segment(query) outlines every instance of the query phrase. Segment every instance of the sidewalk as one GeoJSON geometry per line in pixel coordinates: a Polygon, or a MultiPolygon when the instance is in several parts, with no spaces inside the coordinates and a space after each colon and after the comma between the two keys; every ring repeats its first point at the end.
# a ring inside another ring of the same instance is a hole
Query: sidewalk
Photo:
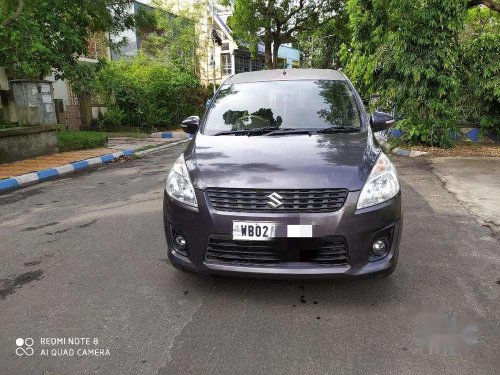
{"type": "Polygon", "coordinates": [[[136,138],[118,137],[109,139],[107,148],[74,151],[52,154],[10,163],[0,164],[0,179],[18,176],[34,172],[59,167],[71,163],[108,154],[112,154],[120,151],[131,150],[135,152],[140,150],[153,148],[165,145],[179,140],[185,138],[183,133],[175,132],[176,134],[170,138],[160,138],[156,137],[146,138],[136,138]]]}
{"type": "Polygon", "coordinates": [[[115,152],[116,150],[108,148],[98,148],[98,149],[74,151],[60,153],[38,157],[10,163],[0,164],[0,179],[11,177],[46,169],[53,168],[72,162],[94,157],[115,152]]]}
{"type": "Polygon", "coordinates": [[[146,148],[152,147],[156,147],[161,146],[165,144],[171,143],[180,139],[180,137],[174,138],[135,138],[119,137],[114,138],[109,138],[108,143],[108,148],[113,150],[110,152],[113,152],[128,149],[134,150],[134,151],[146,148]]]}

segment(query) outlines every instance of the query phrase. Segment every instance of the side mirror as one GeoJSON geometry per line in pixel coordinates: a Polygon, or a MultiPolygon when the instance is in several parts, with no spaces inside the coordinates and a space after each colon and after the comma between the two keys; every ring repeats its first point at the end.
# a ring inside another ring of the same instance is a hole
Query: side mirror
{"type": "Polygon", "coordinates": [[[392,116],[386,113],[382,112],[373,112],[370,118],[370,124],[373,132],[376,132],[386,130],[392,126],[396,121],[396,119],[392,116]]]}
{"type": "Polygon", "coordinates": [[[190,116],[183,120],[181,126],[184,132],[191,134],[195,134],[198,128],[200,119],[199,116],[190,116]]]}

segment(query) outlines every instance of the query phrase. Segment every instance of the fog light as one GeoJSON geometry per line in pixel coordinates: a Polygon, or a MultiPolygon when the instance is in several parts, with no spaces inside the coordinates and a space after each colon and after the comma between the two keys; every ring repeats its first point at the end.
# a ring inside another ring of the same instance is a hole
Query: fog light
{"type": "Polygon", "coordinates": [[[186,249],[186,245],[187,245],[186,241],[184,237],[180,235],[176,235],[174,238],[174,243],[176,250],[183,251],[186,249]]]}
{"type": "Polygon", "coordinates": [[[371,251],[374,256],[381,256],[385,254],[387,250],[387,243],[385,239],[380,239],[376,241],[375,241],[372,246],[372,250],[371,251]]]}

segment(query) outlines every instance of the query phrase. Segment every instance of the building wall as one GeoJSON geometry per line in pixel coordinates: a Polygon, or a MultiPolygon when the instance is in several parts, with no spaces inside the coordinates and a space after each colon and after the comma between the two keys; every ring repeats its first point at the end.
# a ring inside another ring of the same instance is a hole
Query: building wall
{"type": "Polygon", "coordinates": [[[57,152],[57,125],[43,125],[29,128],[0,129],[0,163],[10,162],[32,158],[38,156],[50,154],[57,152]]]}
{"type": "Polygon", "coordinates": [[[299,50],[286,45],[281,45],[278,50],[278,58],[280,58],[286,60],[286,68],[290,69],[299,67],[300,61],[300,52],[299,50]]]}
{"type": "Polygon", "coordinates": [[[211,18],[207,18],[202,22],[200,33],[200,44],[204,50],[199,51],[198,55],[203,57],[200,60],[200,80],[206,85],[213,83],[214,77],[215,76],[216,85],[219,85],[232,74],[235,74],[235,59],[234,52],[238,47],[236,43],[224,31],[219,29],[218,32],[222,40],[222,46],[215,44],[215,47],[211,38],[212,22],[211,18]],[[210,64],[212,53],[214,50],[215,72],[213,68],[210,64]],[[224,59],[221,55],[227,56],[224,59]]]}
{"type": "Polygon", "coordinates": [[[110,37],[112,41],[116,43],[120,41],[125,37],[127,41],[125,45],[120,47],[119,51],[111,51],[111,59],[114,60],[118,59],[121,57],[132,57],[137,55],[138,49],[138,39],[135,30],[127,30],[117,35],[111,35],[110,37]]]}
{"type": "Polygon", "coordinates": [[[55,79],[54,74],[46,77],[45,79],[53,82],[54,105],[57,118],[57,123],[63,125],[65,128],[73,130],[80,130],[82,126],[80,107],[80,103],[77,96],[74,94],[69,85],[65,80],[55,79]]]}
{"type": "Polygon", "coordinates": [[[54,95],[54,99],[61,99],[67,102],[69,97],[69,89],[67,83],[63,80],[56,80],[54,76],[55,75],[51,75],[46,77],[46,79],[53,82],[54,95]]]}
{"type": "MultiPolygon", "coordinates": [[[[128,29],[123,31],[118,34],[110,35],[111,41],[115,42],[120,42],[125,39],[126,41],[125,45],[121,46],[118,51],[111,51],[111,59],[114,60],[125,57],[132,57],[136,56],[141,47],[141,39],[136,29],[128,29]]],[[[154,8],[145,2],[133,1],[127,8],[126,12],[130,15],[135,14],[141,9],[148,10],[154,10],[154,8]]]]}
{"type": "MultiPolygon", "coordinates": [[[[231,32],[227,26],[227,20],[232,14],[231,9],[218,6],[218,11],[215,16],[215,20],[213,20],[209,9],[207,7],[207,17],[203,19],[200,26],[201,30],[200,34],[201,42],[205,42],[204,51],[204,58],[200,60],[200,77],[202,82],[207,85],[213,82],[215,76],[215,81],[218,86],[232,74],[236,74],[245,71],[251,71],[263,69],[263,64],[264,46],[259,44],[258,49],[259,57],[249,63],[248,52],[240,48],[233,40],[230,35],[231,32]],[[222,40],[223,45],[227,45],[229,49],[225,50],[220,46],[215,45],[214,62],[215,60],[215,75],[210,63],[211,59],[213,42],[211,38],[212,24],[214,23],[222,40]],[[221,54],[229,54],[225,61],[221,61],[221,54]],[[223,64],[230,60],[230,69],[223,64]],[[242,70],[242,63],[246,68],[242,70]]],[[[298,68],[300,63],[300,50],[284,45],[279,48],[278,55],[284,67],[289,68],[298,68]]]]}

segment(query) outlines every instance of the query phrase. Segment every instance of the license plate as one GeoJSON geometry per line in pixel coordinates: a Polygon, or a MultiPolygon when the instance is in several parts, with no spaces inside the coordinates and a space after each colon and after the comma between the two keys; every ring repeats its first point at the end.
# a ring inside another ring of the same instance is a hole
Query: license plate
{"type": "Polygon", "coordinates": [[[260,222],[249,222],[233,221],[233,240],[253,240],[257,241],[270,240],[276,236],[276,223],[260,222]]]}

